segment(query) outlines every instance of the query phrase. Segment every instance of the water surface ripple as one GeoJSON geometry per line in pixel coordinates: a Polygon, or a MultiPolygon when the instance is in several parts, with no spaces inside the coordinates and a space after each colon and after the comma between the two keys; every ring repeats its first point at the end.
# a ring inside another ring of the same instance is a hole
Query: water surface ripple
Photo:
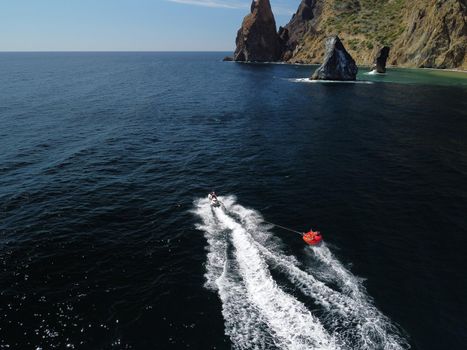
{"type": "Polygon", "coordinates": [[[259,348],[343,348],[356,345],[385,348],[405,347],[406,341],[414,349],[463,349],[467,340],[467,316],[465,260],[467,241],[467,104],[465,79],[440,76],[432,71],[390,70],[386,77],[358,76],[371,84],[309,84],[299,82],[311,74],[311,66],[249,65],[220,62],[224,53],[0,53],[0,349],[24,349],[229,349],[249,340],[259,348]],[[236,214],[221,215],[216,227],[223,238],[211,237],[200,227],[206,219],[193,213],[206,193],[213,189],[236,201],[236,214]],[[327,249],[312,252],[294,235],[264,225],[261,219],[303,230],[313,227],[323,231],[327,249]],[[270,285],[272,295],[256,287],[270,285]],[[371,327],[363,318],[369,316],[376,321],[371,327]],[[213,245],[223,252],[213,257],[213,245]],[[217,279],[208,279],[211,266],[217,279]],[[301,334],[293,334],[290,328],[298,328],[301,334]],[[250,209],[253,216],[241,216],[250,209]]]}

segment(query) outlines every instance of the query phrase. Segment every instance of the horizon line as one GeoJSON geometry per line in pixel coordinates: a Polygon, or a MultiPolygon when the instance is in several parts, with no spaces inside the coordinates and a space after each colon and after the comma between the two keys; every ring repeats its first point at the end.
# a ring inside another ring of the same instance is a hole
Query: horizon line
{"type": "Polygon", "coordinates": [[[81,53],[79,52],[86,53],[106,53],[110,52],[121,53],[129,53],[133,52],[138,53],[173,53],[177,52],[196,53],[222,53],[229,52],[233,53],[235,51],[223,50],[0,50],[0,53],[81,53]]]}

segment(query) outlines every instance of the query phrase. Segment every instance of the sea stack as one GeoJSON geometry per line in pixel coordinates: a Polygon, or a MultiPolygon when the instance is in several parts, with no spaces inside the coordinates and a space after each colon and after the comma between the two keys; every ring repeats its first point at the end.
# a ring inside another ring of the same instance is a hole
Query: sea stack
{"type": "Polygon", "coordinates": [[[314,72],[311,78],[313,80],[328,80],[351,81],[356,80],[358,69],[354,60],[346,50],[342,43],[337,35],[329,37],[326,42],[326,52],[323,64],[314,72]]]}
{"type": "Polygon", "coordinates": [[[276,29],[276,24],[269,0],[253,0],[251,7],[251,13],[244,18],[242,25],[237,34],[236,43],[236,49],[234,55],[234,61],[251,62],[269,62],[281,60],[282,52],[282,44],[276,29]]]}
{"type": "Polygon", "coordinates": [[[374,64],[372,68],[372,71],[376,71],[378,73],[386,73],[386,63],[389,55],[390,49],[388,46],[384,46],[384,47],[380,49],[375,59],[374,64]]]}

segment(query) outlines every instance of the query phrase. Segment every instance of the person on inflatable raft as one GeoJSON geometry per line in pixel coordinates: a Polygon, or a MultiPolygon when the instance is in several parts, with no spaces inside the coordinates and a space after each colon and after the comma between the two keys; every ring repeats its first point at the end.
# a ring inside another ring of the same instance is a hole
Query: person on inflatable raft
{"type": "Polygon", "coordinates": [[[303,234],[303,239],[307,244],[312,245],[316,245],[322,241],[322,237],[320,232],[318,231],[313,231],[311,228],[310,231],[303,234]]]}

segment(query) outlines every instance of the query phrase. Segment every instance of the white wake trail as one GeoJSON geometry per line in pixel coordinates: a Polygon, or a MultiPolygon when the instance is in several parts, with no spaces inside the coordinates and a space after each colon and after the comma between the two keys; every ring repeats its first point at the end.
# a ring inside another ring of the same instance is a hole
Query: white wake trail
{"type": "Polygon", "coordinates": [[[273,266],[278,267],[297,288],[304,294],[314,299],[316,303],[322,306],[325,311],[323,322],[328,329],[346,348],[359,349],[379,349],[390,350],[405,349],[409,347],[405,339],[400,336],[398,331],[391,321],[372,304],[372,300],[367,294],[361,283],[361,279],[355,276],[341,264],[324,244],[318,247],[310,247],[306,249],[312,252],[311,256],[321,264],[326,274],[326,280],[332,280],[339,286],[340,290],[335,290],[319,279],[322,273],[316,276],[300,268],[299,262],[293,257],[285,255],[277,245],[271,242],[271,233],[261,227],[263,219],[259,213],[237,204],[230,207],[230,212],[240,220],[243,227],[255,238],[257,247],[267,261],[273,266]]]}
{"type": "Polygon", "coordinates": [[[195,213],[200,216],[204,224],[197,227],[204,231],[208,240],[207,287],[218,290],[223,306],[223,315],[226,322],[226,332],[231,338],[236,349],[270,349],[276,347],[282,349],[368,349],[396,350],[410,348],[390,320],[373,305],[360,280],[344,267],[325,245],[310,249],[310,258],[319,263],[324,273],[314,275],[312,270],[306,271],[295,257],[284,254],[277,239],[265,228],[264,221],[259,213],[235,203],[235,197],[229,196],[220,199],[224,202],[226,210],[210,208],[208,201],[203,200],[197,201],[195,213]],[[312,314],[302,303],[279,287],[270,273],[270,269],[275,269],[285,276],[294,287],[320,307],[319,317],[312,314]],[[326,284],[330,280],[339,286],[337,290],[326,284]],[[231,254],[227,254],[230,246],[231,254]]]}
{"type": "Polygon", "coordinates": [[[265,324],[259,313],[248,300],[245,286],[238,274],[238,263],[227,258],[228,246],[226,228],[218,220],[210,206],[208,200],[202,199],[196,202],[194,213],[202,219],[202,223],[197,225],[197,229],[203,231],[208,243],[207,249],[206,278],[205,288],[217,291],[222,303],[222,312],[225,322],[225,329],[233,344],[233,348],[237,350],[260,349],[266,349],[273,348],[273,344],[263,329],[265,324]]]}
{"type": "Polygon", "coordinates": [[[368,298],[362,284],[362,279],[355,276],[346,268],[342,264],[332,253],[325,244],[320,247],[309,249],[307,253],[311,254],[314,258],[327,267],[325,271],[326,271],[324,278],[336,282],[343,291],[355,299],[361,299],[368,298]]]}
{"type": "MultiPolygon", "coordinates": [[[[255,245],[253,240],[240,224],[220,209],[211,209],[207,200],[199,200],[196,204],[195,213],[204,221],[197,227],[205,232],[208,243],[208,257],[206,279],[206,287],[218,290],[222,302],[223,314],[226,324],[226,332],[230,337],[236,349],[271,349],[275,348],[299,350],[312,349],[338,349],[338,346],[320,323],[303,304],[279,288],[273,279],[264,260],[255,245]],[[229,243],[232,247],[232,253],[229,259],[229,243]]],[[[234,198],[220,198],[228,209],[232,205],[234,198]]]]}
{"type": "Polygon", "coordinates": [[[220,209],[216,209],[217,215],[226,226],[232,230],[232,239],[239,267],[248,292],[248,298],[260,311],[274,335],[279,348],[286,349],[336,349],[336,343],[325,330],[318,319],[312,315],[306,307],[292,296],[280,289],[274,281],[259,251],[255,246],[254,242],[244,228],[220,209]]]}

